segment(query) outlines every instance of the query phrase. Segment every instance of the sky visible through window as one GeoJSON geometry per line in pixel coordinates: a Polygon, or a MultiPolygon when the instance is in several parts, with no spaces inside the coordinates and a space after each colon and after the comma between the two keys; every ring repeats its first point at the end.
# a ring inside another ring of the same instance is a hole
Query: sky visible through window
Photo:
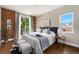
{"type": "Polygon", "coordinates": [[[65,15],[61,16],[61,24],[63,25],[67,25],[65,24],[71,25],[72,23],[72,14],[67,14],[69,15],[65,15]]]}

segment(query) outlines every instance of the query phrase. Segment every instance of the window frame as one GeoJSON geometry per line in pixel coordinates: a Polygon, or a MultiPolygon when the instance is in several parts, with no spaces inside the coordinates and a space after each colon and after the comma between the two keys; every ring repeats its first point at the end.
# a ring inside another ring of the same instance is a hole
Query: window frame
{"type": "Polygon", "coordinates": [[[31,33],[31,26],[32,28],[31,17],[29,16],[20,14],[19,17],[19,32],[18,37],[20,40],[21,36],[21,17],[28,17],[30,19],[29,24],[29,33],[31,33]]]}
{"type": "Polygon", "coordinates": [[[66,13],[59,16],[59,26],[60,30],[62,26],[61,23],[61,17],[67,15],[72,14],[72,22],[71,29],[72,27],[72,32],[66,31],[67,32],[60,31],[63,33],[74,33],[74,12],[68,12],[70,13],[66,13]]]}

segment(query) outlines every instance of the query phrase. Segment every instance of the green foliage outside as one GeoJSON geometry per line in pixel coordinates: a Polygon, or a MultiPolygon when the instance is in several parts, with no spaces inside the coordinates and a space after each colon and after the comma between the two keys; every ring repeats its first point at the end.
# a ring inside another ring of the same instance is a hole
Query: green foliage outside
{"type": "Polygon", "coordinates": [[[21,33],[26,33],[27,32],[28,34],[29,30],[29,18],[25,17],[23,18],[22,16],[21,21],[21,33]]]}

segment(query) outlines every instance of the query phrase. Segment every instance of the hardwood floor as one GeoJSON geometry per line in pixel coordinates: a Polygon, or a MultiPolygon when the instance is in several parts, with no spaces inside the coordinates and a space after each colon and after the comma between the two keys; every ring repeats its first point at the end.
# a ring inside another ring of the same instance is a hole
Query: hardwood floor
{"type": "Polygon", "coordinates": [[[43,54],[79,54],[79,48],[78,48],[71,46],[59,43],[55,43],[43,52],[45,53],[43,54]]]}
{"type": "Polygon", "coordinates": [[[12,49],[12,41],[5,43],[1,45],[0,50],[0,54],[9,54],[10,52],[11,47],[12,49]]]}
{"type": "MultiPolygon", "coordinates": [[[[67,45],[59,43],[55,43],[43,52],[45,53],[43,54],[79,54],[79,48],[74,47],[67,45]]],[[[12,41],[10,42],[5,43],[7,44],[3,44],[0,48],[0,54],[9,54],[10,52],[11,47],[12,49],[12,41]]]]}

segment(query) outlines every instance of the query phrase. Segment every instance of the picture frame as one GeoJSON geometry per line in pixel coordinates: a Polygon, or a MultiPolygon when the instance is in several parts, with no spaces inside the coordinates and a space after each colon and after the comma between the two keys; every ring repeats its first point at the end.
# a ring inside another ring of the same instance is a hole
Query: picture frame
{"type": "Polygon", "coordinates": [[[7,29],[11,29],[11,19],[7,19],[7,29]]]}

